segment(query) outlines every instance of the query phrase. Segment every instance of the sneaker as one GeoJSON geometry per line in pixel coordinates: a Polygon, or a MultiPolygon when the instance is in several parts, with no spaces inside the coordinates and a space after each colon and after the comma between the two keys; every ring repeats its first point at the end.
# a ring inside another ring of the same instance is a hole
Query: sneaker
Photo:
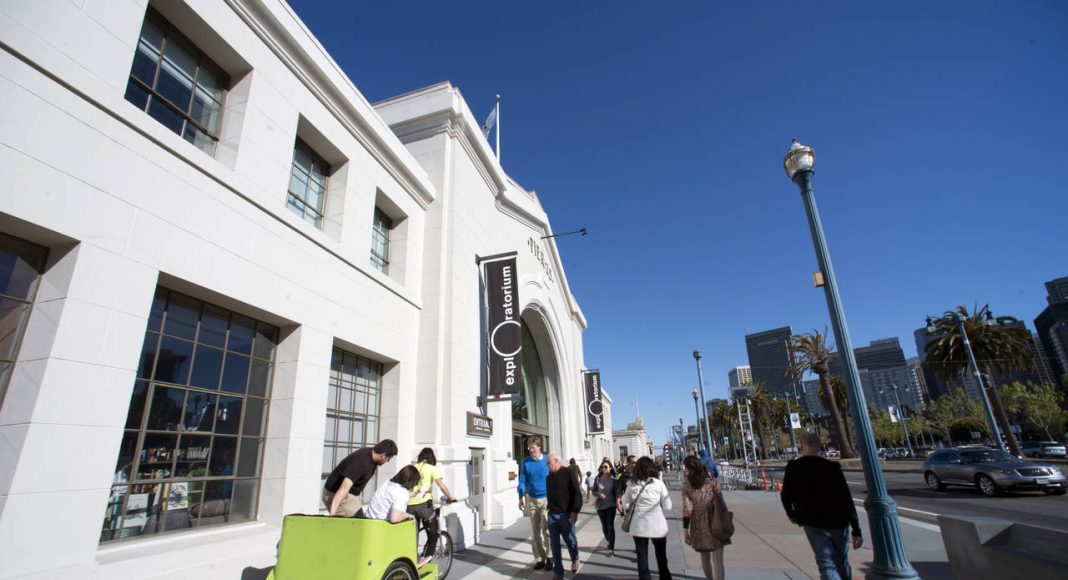
{"type": "Polygon", "coordinates": [[[579,563],[577,560],[572,562],[571,568],[571,572],[576,574],[579,568],[579,563]]]}
{"type": "Polygon", "coordinates": [[[539,570],[545,568],[546,564],[544,560],[539,560],[534,564],[534,568],[535,570],[539,570]]]}
{"type": "Polygon", "coordinates": [[[613,557],[615,556],[614,549],[610,548],[608,551],[608,555],[609,557],[613,557]]]}
{"type": "Polygon", "coordinates": [[[545,562],[545,566],[544,566],[546,571],[553,571],[553,561],[551,558],[547,558],[545,562]]]}
{"type": "Polygon", "coordinates": [[[432,557],[428,556],[424,556],[418,559],[417,567],[421,567],[423,566],[432,560],[432,557]]]}

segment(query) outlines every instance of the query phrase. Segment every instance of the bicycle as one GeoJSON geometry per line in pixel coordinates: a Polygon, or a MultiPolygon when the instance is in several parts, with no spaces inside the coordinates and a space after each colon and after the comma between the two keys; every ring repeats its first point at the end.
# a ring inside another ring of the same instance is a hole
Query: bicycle
{"type": "MultiPolygon", "coordinates": [[[[436,548],[431,558],[432,562],[437,565],[438,573],[438,580],[444,580],[450,571],[453,559],[454,549],[453,539],[441,521],[441,510],[445,506],[461,500],[449,500],[442,495],[439,503],[434,503],[434,518],[439,522],[439,534],[436,548]]],[[[424,536],[420,533],[423,529],[420,521],[416,519],[417,537],[417,554],[422,554],[426,543],[424,536]]]]}

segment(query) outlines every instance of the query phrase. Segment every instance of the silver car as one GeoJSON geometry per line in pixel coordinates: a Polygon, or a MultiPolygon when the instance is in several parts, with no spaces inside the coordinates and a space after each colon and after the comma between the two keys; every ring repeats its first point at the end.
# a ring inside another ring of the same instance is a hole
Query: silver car
{"type": "Polygon", "coordinates": [[[1006,490],[1041,490],[1048,494],[1065,494],[1068,489],[1068,480],[1060,468],[1054,465],[1034,462],[1026,462],[1006,452],[981,446],[970,446],[936,450],[928,457],[923,466],[925,481],[932,490],[943,490],[948,485],[975,486],[986,496],[995,496],[1006,490]]]}

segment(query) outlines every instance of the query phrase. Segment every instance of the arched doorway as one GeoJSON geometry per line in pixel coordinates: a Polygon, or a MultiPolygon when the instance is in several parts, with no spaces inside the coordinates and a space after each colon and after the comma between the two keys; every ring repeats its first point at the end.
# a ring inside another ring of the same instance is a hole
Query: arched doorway
{"type": "Polygon", "coordinates": [[[558,381],[557,365],[547,326],[536,311],[529,310],[522,315],[522,396],[512,402],[513,457],[520,463],[526,455],[526,439],[534,434],[541,437],[544,451],[558,451],[559,442],[554,439],[552,426],[555,414],[550,412],[552,403],[556,401],[555,392],[558,381]]]}

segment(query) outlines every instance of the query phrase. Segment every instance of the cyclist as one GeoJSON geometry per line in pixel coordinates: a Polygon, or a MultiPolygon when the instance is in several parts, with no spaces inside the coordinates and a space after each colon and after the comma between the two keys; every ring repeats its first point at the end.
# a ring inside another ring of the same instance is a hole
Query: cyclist
{"type": "Polygon", "coordinates": [[[419,520],[427,533],[427,540],[419,563],[420,567],[432,558],[437,544],[439,535],[439,522],[434,509],[432,499],[432,486],[436,483],[446,497],[448,502],[457,501],[444,483],[443,478],[436,468],[436,457],[432,447],[425,447],[420,452],[414,465],[419,474],[419,481],[414,494],[408,503],[407,512],[419,520]]]}

